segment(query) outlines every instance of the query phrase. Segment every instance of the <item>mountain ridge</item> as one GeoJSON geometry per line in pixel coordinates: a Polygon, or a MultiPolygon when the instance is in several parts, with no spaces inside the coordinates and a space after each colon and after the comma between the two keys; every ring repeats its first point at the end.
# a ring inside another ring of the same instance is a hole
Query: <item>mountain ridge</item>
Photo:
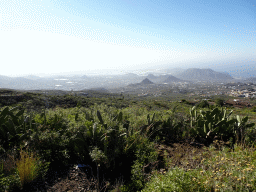
{"type": "Polygon", "coordinates": [[[217,72],[209,68],[199,69],[201,68],[189,68],[179,74],[176,75],[176,77],[182,79],[182,80],[199,81],[222,81],[233,80],[233,77],[227,73],[219,72],[217,72]]]}

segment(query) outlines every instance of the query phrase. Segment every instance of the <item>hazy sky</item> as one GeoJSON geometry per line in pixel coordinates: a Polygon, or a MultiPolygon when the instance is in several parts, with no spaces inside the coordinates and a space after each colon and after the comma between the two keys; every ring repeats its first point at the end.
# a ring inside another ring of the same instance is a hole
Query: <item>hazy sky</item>
{"type": "Polygon", "coordinates": [[[130,69],[136,69],[144,67],[161,66],[168,64],[170,68],[185,66],[192,67],[200,64],[211,63],[208,65],[223,65],[242,64],[247,61],[255,65],[256,57],[256,0],[0,0],[0,62],[1,66],[0,75],[15,75],[66,72],[113,69],[120,72],[123,68],[130,69]]]}

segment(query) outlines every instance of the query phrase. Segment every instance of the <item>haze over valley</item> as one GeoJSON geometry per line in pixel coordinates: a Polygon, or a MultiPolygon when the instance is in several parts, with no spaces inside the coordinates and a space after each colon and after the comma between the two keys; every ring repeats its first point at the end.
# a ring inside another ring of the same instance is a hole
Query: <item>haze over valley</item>
{"type": "Polygon", "coordinates": [[[119,191],[131,192],[174,191],[256,191],[256,147],[256,15],[256,0],[87,0],[0,0],[0,191],[104,191],[108,192],[119,191]]]}
{"type": "Polygon", "coordinates": [[[106,1],[101,0],[97,1],[65,0],[23,1],[0,1],[0,50],[1,56],[0,87],[4,88],[24,90],[54,90],[77,91],[91,89],[96,89],[114,92],[129,92],[138,91],[144,87],[150,87],[154,90],[172,88],[179,86],[207,83],[216,83],[255,82],[256,73],[255,2],[235,0],[231,3],[227,1],[215,2],[209,0],[203,1],[194,0],[154,1],[143,0],[138,2],[133,0],[116,1],[112,0],[106,1]]]}
{"type": "Polygon", "coordinates": [[[40,91],[44,93],[51,91],[64,91],[68,93],[72,93],[75,92],[82,96],[90,96],[91,91],[94,91],[102,93],[113,93],[140,96],[169,96],[176,93],[190,95],[198,94],[199,95],[208,95],[209,97],[213,95],[230,95],[232,90],[241,89],[239,90],[250,89],[253,94],[247,96],[254,97],[254,91],[256,91],[256,79],[253,72],[250,78],[236,78],[225,72],[217,72],[211,69],[190,68],[186,69],[178,68],[173,69],[155,70],[149,70],[143,73],[136,74],[136,71],[132,73],[105,75],[86,75],[82,74],[72,75],[60,75],[40,77],[32,75],[21,77],[16,77],[0,76],[0,89],[11,89],[33,91],[40,91]]]}

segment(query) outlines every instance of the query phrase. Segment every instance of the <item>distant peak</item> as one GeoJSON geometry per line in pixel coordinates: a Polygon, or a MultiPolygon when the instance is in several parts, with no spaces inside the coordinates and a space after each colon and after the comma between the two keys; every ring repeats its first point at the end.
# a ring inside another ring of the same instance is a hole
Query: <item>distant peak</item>
{"type": "Polygon", "coordinates": [[[147,78],[143,80],[140,84],[155,84],[147,78]]]}
{"type": "Polygon", "coordinates": [[[183,81],[181,79],[177,78],[176,77],[172,75],[168,75],[167,79],[163,82],[166,83],[177,81],[183,81]]]}
{"type": "Polygon", "coordinates": [[[158,78],[153,74],[149,74],[148,73],[147,78],[153,79],[158,78]]]}

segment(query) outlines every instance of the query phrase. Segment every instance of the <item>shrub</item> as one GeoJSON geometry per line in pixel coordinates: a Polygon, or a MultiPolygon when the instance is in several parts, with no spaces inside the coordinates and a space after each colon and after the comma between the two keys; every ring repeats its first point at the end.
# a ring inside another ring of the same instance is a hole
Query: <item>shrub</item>
{"type": "Polygon", "coordinates": [[[224,100],[219,98],[218,98],[215,100],[215,104],[218,106],[222,107],[224,104],[224,100]]]}
{"type": "Polygon", "coordinates": [[[15,162],[14,155],[8,153],[11,153],[9,152],[5,154],[6,155],[1,156],[0,165],[0,174],[1,172],[6,176],[8,176],[14,173],[16,167],[15,166],[15,162]]]}
{"type": "Polygon", "coordinates": [[[186,123],[182,116],[177,116],[179,115],[175,114],[169,117],[165,120],[163,120],[162,128],[160,136],[160,139],[163,140],[168,141],[166,142],[172,141],[176,141],[176,142],[184,138],[184,136],[186,129],[186,123]]]}
{"type": "Polygon", "coordinates": [[[196,105],[196,106],[200,108],[204,108],[209,107],[209,103],[205,100],[202,100],[201,102],[196,105]]]}
{"type": "Polygon", "coordinates": [[[61,163],[67,164],[67,162],[69,158],[68,152],[69,152],[70,139],[74,137],[69,137],[66,135],[70,133],[61,134],[60,131],[50,130],[51,129],[46,129],[46,130],[35,132],[32,134],[30,143],[29,147],[35,151],[38,151],[38,154],[43,157],[48,162],[55,163],[63,162],[61,163]]]}
{"type": "Polygon", "coordinates": [[[254,106],[251,110],[252,112],[256,112],[256,106],[254,106]]]}
{"type": "Polygon", "coordinates": [[[3,173],[0,173],[0,192],[12,191],[16,191],[17,190],[20,188],[20,179],[18,175],[19,174],[8,175],[10,176],[5,177],[3,173]]]}
{"type": "Polygon", "coordinates": [[[128,185],[129,191],[137,191],[142,189],[146,183],[147,177],[154,168],[158,157],[157,152],[154,147],[155,145],[154,143],[149,141],[147,138],[141,137],[139,141],[141,142],[137,144],[136,157],[137,158],[132,166],[131,175],[132,173],[131,179],[131,183],[128,185]]]}
{"type": "Polygon", "coordinates": [[[184,99],[182,99],[181,102],[186,104],[190,105],[192,104],[188,101],[184,99]]]}
{"type": "Polygon", "coordinates": [[[167,172],[166,175],[157,174],[153,175],[153,177],[150,182],[147,183],[145,188],[141,191],[143,192],[160,191],[158,192],[171,191],[191,191],[191,177],[188,173],[181,169],[175,168],[167,172]]]}
{"type": "Polygon", "coordinates": [[[248,145],[253,144],[255,145],[256,143],[256,132],[255,128],[251,128],[249,129],[245,132],[245,137],[244,135],[245,138],[244,139],[246,143],[246,144],[250,144],[248,145]]]}
{"type": "Polygon", "coordinates": [[[197,168],[192,169],[174,168],[163,174],[159,173],[153,174],[150,181],[145,185],[146,187],[141,191],[143,192],[156,191],[154,192],[177,191],[255,191],[255,149],[251,148],[245,148],[241,146],[236,145],[234,152],[230,152],[226,147],[221,150],[217,150],[213,147],[209,147],[209,151],[205,152],[206,158],[207,159],[203,158],[200,164],[197,168]]]}
{"type": "Polygon", "coordinates": [[[16,170],[14,155],[9,152],[3,156],[1,156],[0,165],[0,192],[3,192],[7,190],[10,191],[14,191],[15,189],[20,187],[20,180],[16,170]]]}

